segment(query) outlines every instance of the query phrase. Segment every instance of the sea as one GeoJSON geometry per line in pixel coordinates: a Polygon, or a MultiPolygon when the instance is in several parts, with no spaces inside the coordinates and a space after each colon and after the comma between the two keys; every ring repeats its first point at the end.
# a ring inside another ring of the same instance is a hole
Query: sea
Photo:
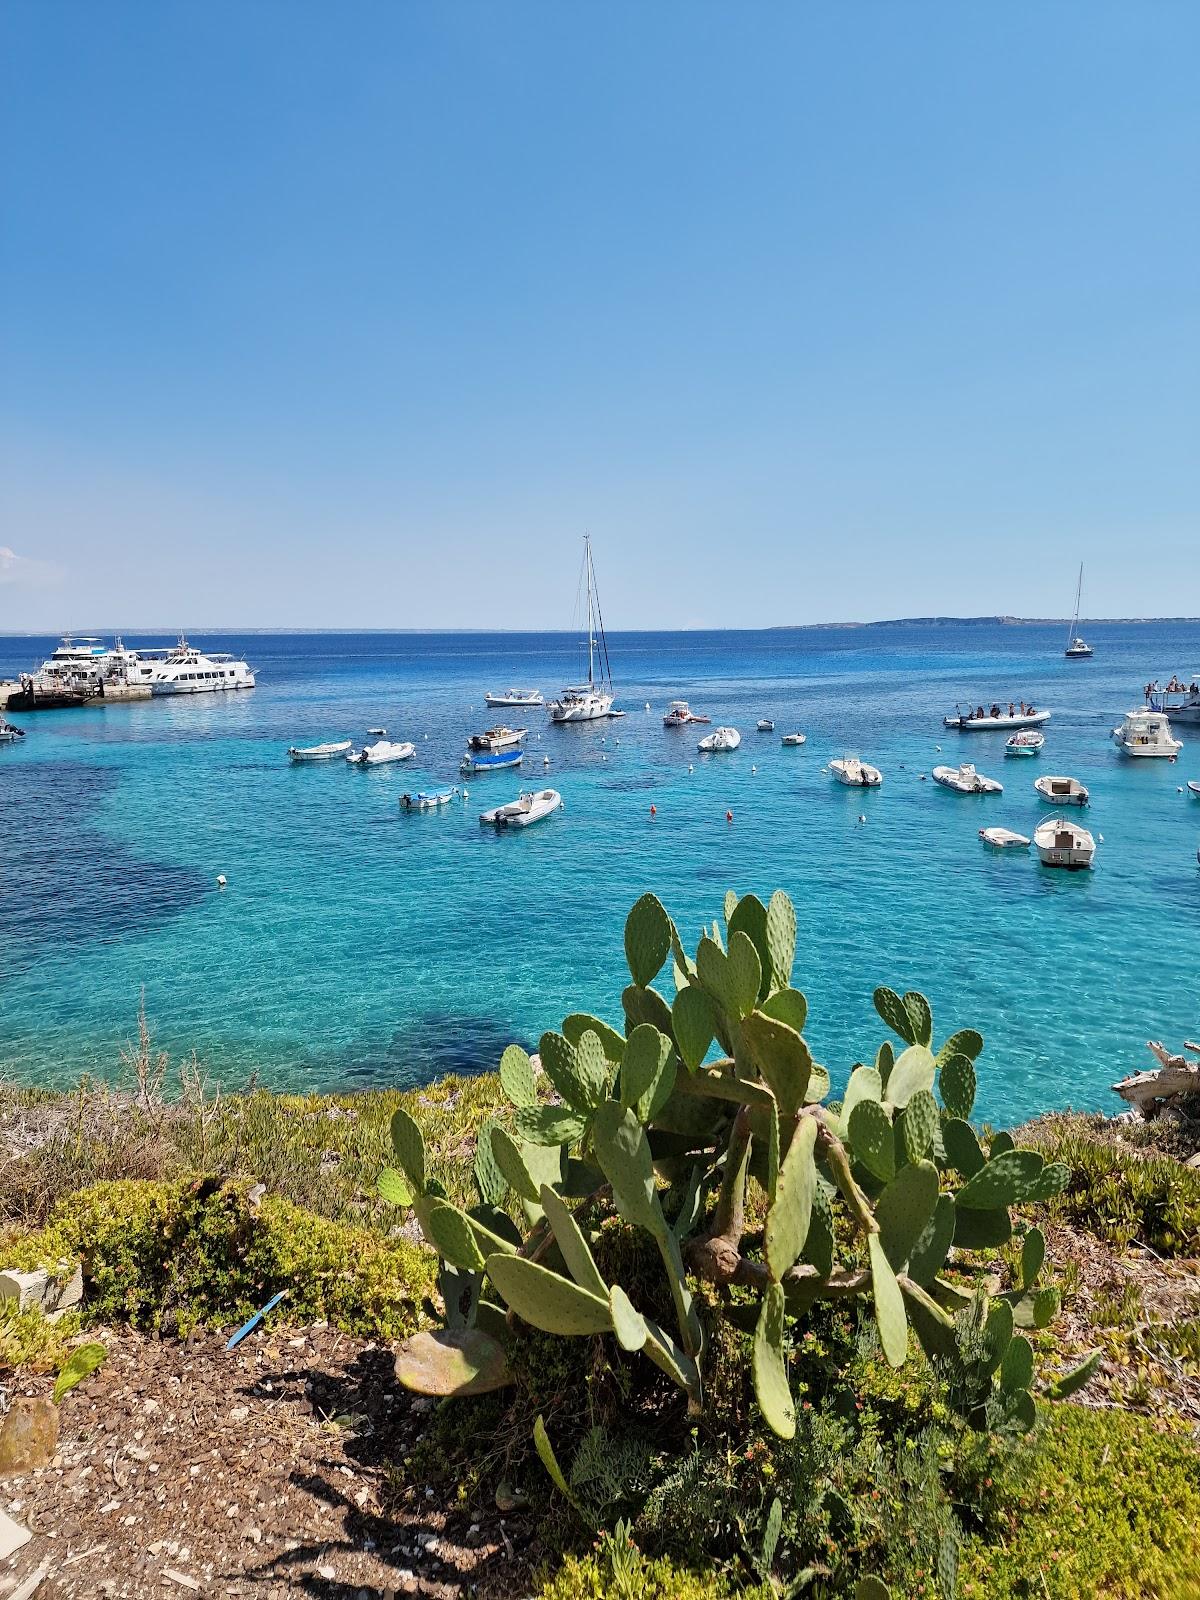
{"type": "MultiPolygon", "coordinates": [[[[536,685],[549,697],[581,671],[576,638],[557,633],[203,633],[192,642],[245,655],[258,675],[256,690],[15,716],[28,737],[0,750],[0,1075],[60,1087],[88,1074],[116,1078],[143,999],[156,1050],[199,1062],[214,1082],[305,1092],[417,1085],[445,1073],[491,1070],[510,1040],[530,1045],[574,1010],[620,1020],[624,915],[644,890],[660,895],[689,945],[721,911],[725,891],[791,894],[800,922],[795,982],[809,997],[809,1042],[839,1087],[855,1061],[870,1060],[884,1031],[871,1003],[877,984],[928,995],[939,1039],[967,1025],[983,1033],[977,1112],[1005,1124],[1055,1107],[1118,1109],[1110,1085],[1148,1062],[1145,1041],[1196,1037],[1200,943],[1200,805],[1184,784],[1200,774],[1200,729],[1178,729],[1186,744],[1178,762],[1122,760],[1110,732],[1149,681],[1200,668],[1200,625],[1087,624],[1093,660],[1064,659],[1065,627],[977,622],[729,632],[614,633],[608,641],[621,719],[559,728],[532,712],[523,770],[467,779],[467,794],[439,813],[403,813],[401,792],[455,784],[467,734],[493,724],[484,691],[536,685]],[[1045,811],[1032,786],[1040,771],[1077,775],[1093,793],[1084,821],[1099,839],[1092,872],[1043,870],[1034,853],[989,851],[977,831],[995,823],[1029,834],[1045,811]],[[941,724],[954,707],[1023,699],[1052,710],[1040,759],[1006,760],[1002,734],[963,735],[941,724]],[[369,769],[289,762],[288,746],[364,736],[374,725],[417,745],[412,762],[369,769]],[[538,827],[500,835],[479,826],[479,811],[546,783],[561,791],[565,808],[538,827]],[[743,734],[736,753],[700,755],[700,729],[664,730],[666,702],[675,697],[743,734]],[[933,765],[963,759],[1004,782],[1003,795],[960,796],[929,781],[933,765]],[[826,763],[851,752],[883,769],[879,791],[848,790],[831,780],[826,763]],[[805,732],[803,748],[783,748],[782,733],[805,732]]],[[[0,679],[38,664],[55,639],[0,637],[0,679]]]]}

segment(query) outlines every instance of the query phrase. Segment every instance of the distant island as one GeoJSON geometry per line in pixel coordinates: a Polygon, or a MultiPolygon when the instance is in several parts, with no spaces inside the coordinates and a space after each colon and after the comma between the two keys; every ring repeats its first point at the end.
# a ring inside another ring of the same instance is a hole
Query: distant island
{"type": "MultiPolygon", "coordinates": [[[[1032,618],[1001,615],[964,617],[948,616],[931,616],[884,619],[867,622],[827,622],[803,624],[779,624],[766,631],[826,631],[863,628],[908,627],[1065,626],[1072,620],[1067,617],[1032,618]]],[[[1158,617],[1080,618],[1086,626],[1115,624],[1130,625],[1168,624],[1185,625],[1200,625],[1200,617],[1158,617]]]]}

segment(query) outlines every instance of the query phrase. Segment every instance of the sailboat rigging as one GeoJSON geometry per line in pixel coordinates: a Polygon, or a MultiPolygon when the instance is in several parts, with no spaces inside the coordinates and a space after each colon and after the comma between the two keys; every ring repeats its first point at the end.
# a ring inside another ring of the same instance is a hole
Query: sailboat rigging
{"type": "Polygon", "coordinates": [[[590,537],[585,535],[582,579],[586,587],[587,682],[583,684],[564,687],[558,700],[551,702],[548,707],[551,720],[557,723],[589,721],[611,716],[614,696],[610,663],[593,564],[590,537]]]}
{"type": "Polygon", "coordinates": [[[1081,562],[1073,620],[1069,631],[1067,645],[1063,655],[1069,658],[1085,658],[1093,656],[1094,651],[1079,634],[1079,621],[1083,566],[1081,562]]]}

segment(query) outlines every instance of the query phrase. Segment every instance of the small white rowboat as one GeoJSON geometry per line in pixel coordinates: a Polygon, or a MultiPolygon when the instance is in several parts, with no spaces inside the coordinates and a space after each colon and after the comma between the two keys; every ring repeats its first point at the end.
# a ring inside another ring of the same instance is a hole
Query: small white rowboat
{"type": "Polygon", "coordinates": [[[804,745],[806,741],[806,735],[799,732],[783,735],[781,739],[781,745],[788,747],[796,747],[804,745]]]}
{"type": "Polygon", "coordinates": [[[307,747],[290,747],[287,752],[289,758],[296,762],[329,760],[347,754],[351,749],[351,740],[344,740],[307,747]]]}
{"type": "Polygon", "coordinates": [[[998,849],[1029,848],[1032,839],[1009,829],[1001,827],[988,827],[979,830],[979,837],[988,845],[998,849]]]}
{"type": "Polygon", "coordinates": [[[393,742],[381,740],[373,744],[364,746],[361,750],[348,753],[345,759],[353,764],[365,767],[410,759],[415,753],[415,745],[410,742],[393,742]]]}
{"type": "Polygon", "coordinates": [[[460,789],[457,786],[443,790],[400,795],[399,806],[406,811],[424,811],[438,809],[448,804],[460,794],[460,789]]]}

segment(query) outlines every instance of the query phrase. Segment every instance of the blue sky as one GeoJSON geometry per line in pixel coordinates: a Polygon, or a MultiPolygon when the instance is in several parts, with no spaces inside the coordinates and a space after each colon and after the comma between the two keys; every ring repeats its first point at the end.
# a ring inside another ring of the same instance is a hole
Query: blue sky
{"type": "Polygon", "coordinates": [[[1085,609],[1096,615],[1200,613],[1200,94],[1200,7],[1190,3],[798,3],[250,0],[5,0],[0,16],[0,629],[112,626],[568,626],[574,602],[580,535],[591,530],[610,626],[748,625],[921,614],[1069,612],[1078,559],[1086,560],[1085,609]]]}

